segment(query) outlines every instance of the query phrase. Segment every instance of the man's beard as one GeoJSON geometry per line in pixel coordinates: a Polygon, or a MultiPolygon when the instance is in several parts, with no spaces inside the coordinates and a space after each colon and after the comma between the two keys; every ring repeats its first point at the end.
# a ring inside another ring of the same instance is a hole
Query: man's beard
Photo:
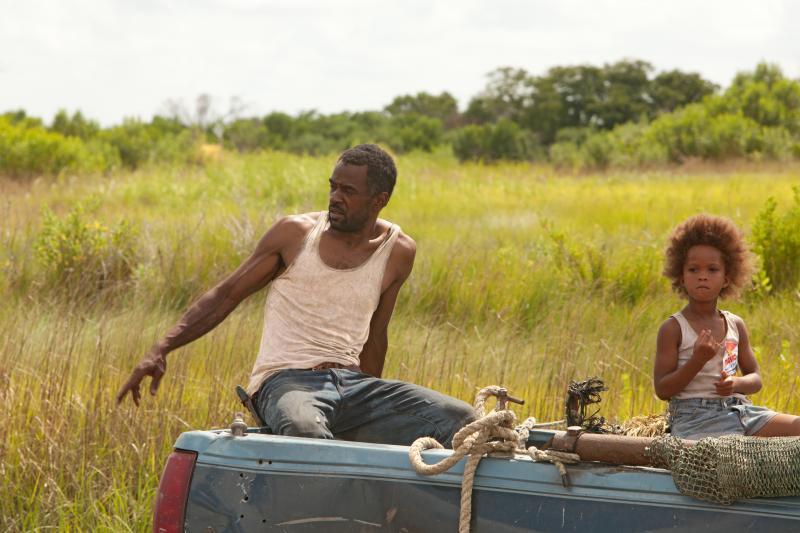
{"type": "Polygon", "coordinates": [[[331,211],[329,206],[329,218],[328,218],[331,228],[337,231],[348,233],[354,233],[362,230],[365,226],[369,217],[369,213],[355,213],[347,214],[337,211],[338,220],[334,220],[330,216],[331,211]]]}

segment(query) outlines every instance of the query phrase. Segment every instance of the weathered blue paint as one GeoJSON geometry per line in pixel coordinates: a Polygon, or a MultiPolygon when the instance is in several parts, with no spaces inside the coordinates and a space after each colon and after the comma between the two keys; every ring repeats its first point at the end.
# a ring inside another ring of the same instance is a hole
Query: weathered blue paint
{"type": "MultiPolygon", "coordinates": [[[[223,431],[198,431],[181,434],[174,447],[199,452],[187,507],[186,530],[207,532],[216,531],[453,531],[457,529],[463,461],[448,472],[433,477],[417,475],[410,466],[406,447],[252,434],[237,438],[223,431]]],[[[722,506],[680,496],[667,470],[588,463],[568,467],[572,486],[564,488],[556,469],[551,464],[535,463],[526,458],[518,460],[487,458],[481,462],[475,480],[473,502],[473,532],[533,531],[652,531],[656,530],[711,531],[800,531],[800,498],[757,499],[722,506]]],[[[429,464],[440,460],[451,452],[436,449],[423,454],[429,464]]],[[[531,439],[542,441],[549,435],[540,431],[531,439]]]]}

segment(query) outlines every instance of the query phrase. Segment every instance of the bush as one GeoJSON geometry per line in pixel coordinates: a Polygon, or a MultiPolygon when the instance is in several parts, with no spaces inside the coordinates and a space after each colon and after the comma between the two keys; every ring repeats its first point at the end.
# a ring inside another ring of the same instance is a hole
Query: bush
{"type": "Polygon", "coordinates": [[[20,109],[18,110],[6,112],[0,115],[0,119],[7,119],[10,124],[26,128],[39,127],[43,127],[44,125],[42,120],[37,117],[30,117],[24,110],[20,109]]]}
{"type": "Polygon", "coordinates": [[[487,150],[488,140],[490,130],[490,126],[484,125],[468,125],[455,132],[452,138],[453,152],[460,161],[479,160],[483,158],[487,150]]]}
{"type": "Polygon", "coordinates": [[[185,163],[193,160],[198,148],[198,140],[188,128],[175,134],[155,124],[147,124],[135,119],[127,119],[120,125],[102,131],[101,139],[108,143],[118,151],[121,164],[130,169],[135,169],[148,162],[185,163]]]}
{"type": "Polygon", "coordinates": [[[557,142],[550,146],[549,153],[549,160],[558,168],[577,170],[583,166],[583,161],[580,150],[577,144],[567,141],[562,142],[557,142]]]}
{"type": "Polygon", "coordinates": [[[430,152],[442,142],[444,128],[440,120],[413,113],[409,113],[393,117],[390,122],[388,143],[391,148],[401,153],[416,150],[430,152]]]}
{"type": "Polygon", "coordinates": [[[84,172],[102,171],[107,169],[114,159],[113,154],[103,150],[93,150],[77,137],[65,137],[57,133],[50,132],[39,126],[32,126],[24,121],[14,125],[7,117],[0,117],[0,172],[17,177],[27,177],[44,174],[49,175],[56,175],[67,171],[84,172]]]}
{"type": "Polygon", "coordinates": [[[498,160],[517,161],[532,160],[544,156],[544,152],[535,135],[531,132],[522,128],[515,123],[507,119],[500,119],[491,129],[488,148],[490,160],[498,160]]]}
{"type": "Polygon", "coordinates": [[[555,138],[555,143],[570,143],[580,147],[587,139],[591,135],[597,131],[595,128],[587,127],[566,127],[557,131],[555,138]]]}
{"type": "Polygon", "coordinates": [[[740,73],[731,86],[723,95],[707,97],[702,103],[690,105],[673,113],[662,115],[651,123],[645,134],[647,144],[662,147],[671,161],[680,162],[689,157],[719,160],[730,158],[745,158],[783,160],[797,156],[800,151],[798,135],[800,135],[800,82],[786,79],[777,67],[761,63],[753,73],[740,73]]]}
{"type": "Polygon", "coordinates": [[[304,133],[300,135],[291,137],[284,148],[293,153],[316,156],[330,154],[339,151],[339,144],[334,140],[329,139],[317,133],[304,133]]]}
{"type": "Polygon", "coordinates": [[[628,123],[615,127],[610,134],[614,145],[611,162],[611,166],[636,167],[664,164],[670,161],[665,147],[646,136],[649,125],[645,123],[628,123]]]}
{"type": "Polygon", "coordinates": [[[717,114],[699,104],[689,106],[678,112],[664,115],[653,121],[644,136],[648,143],[659,145],[670,160],[680,162],[689,157],[699,157],[704,159],[719,160],[730,158],[759,157],[763,152],[776,159],[781,154],[786,154],[790,149],[791,139],[786,137],[788,132],[784,133],[775,128],[763,128],[754,120],[740,113],[729,113],[725,112],[717,114]],[[769,130],[769,136],[764,135],[769,130]]]}
{"type": "Polygon", "coordinates": [[[737,75],[730,87],[719,100],[719,105],[731,113],[740,113],[761,125],[770,127],[783,126],[793,134],[800,134],[800,82],[786,78],[779,67],[765,63],[760,63],[753,72],[744,72],[737,75]]]}
{"type": "Polygon", "coordinates": [[[800,187],[795,185],[793,203],[786,212],[779,216],[777,212],[777,203],[774,198],[769,198],[761,212],[757,216],[753,225],[752,236],[755,251],[760,257],[767,283],[775,290],[797,289],[800,281],[800,187]]]}
{"type": "Polygon", "coordinates": [[[103,131],[103,139],[118,150],[121,164],[129,168],[134,169],[150,159],[151,146],[154,144],[154,139],[148,130],[145,124],[138,121],[126,119],[122,125],[116,126],[103,131]]]}
{"type": "Polygon", "coordinates": [[[471,160],[479,160],[490,162],[502,160],[511,161],[518,161],[531,160],[537,157],[544,157],[544,150],[530,131],[522,129],[515,123],[506,119],[502,119],[493,125],[469,125],[456,131],[453,137],[453,149],[456,156],[460,161],[471,160]]]}
{"type": "Polygon", "coordinates": [[[676,112],[663,115],[652,122],[645,134],[646,142],[663,146],[670,161],[675,162],[681,162],[688,157],[700,157],[703,150],[699,143],[709,129],[709,122],[707,110],[701,104],[692,104],[676,112]]]}
{"type": "Polygon", "coordinates": [[[582,158],[586,165],[592,168],[603,169],[607,168],[612,161],[615,149],[614,141],[612,135],[606,132],[594,134],[588,137],[581,147],[582,158]]]}
{"type": "Polygon", "coordinates": [[[95,137],[100,129],[99,125],[94,121],[86,119],[79,110],[70,117],[66,111],[62,109],[56,115],[53,120],[50,130],[66,136],[78,137],[85,140],[95,137]]]}
{"type": "Polygon", "coordinates": [[[794,147],[798,145],[792,137],[789,131],[782,127],[770,127],[762,129],[762,152],[764,157],[769,160],[784,161],[790,160],[793,156],[797,156],[793,152],[794,147]]]}
{"type": "Polygon", "coordinates": [[[252,118],[250,119],[239,119],[234,121],[226,127],[224,134],[225,140],[224,144],[226,148],[232,148],[242,152],[250,152],[269,147],[269,133],[264,123],[258,119],[252,118]]]}
{"type": "Polygon", "coordinates": [[[742,158],[754,152],[760,152],[762,146],[761,129],[755,121],[742,115],[722,114],[712,118],[709,123],[709,130],[699,143],[702,148],[699,155],[704,158],[719,160],[731,158],[742,158]]]}
{"type": "Polygon", "coordinates": [[[79,205],[63,218],[58,217],[48,210],[43,213],[42,227],[36,241],[36,254],[47,283],[83,292],[90,292],[112,286],[129,279],[135,265],[135,255],[136,233],[132,225],[123,221],[112,227],[108,226],[93,218],[84,206],[79,205]]]}

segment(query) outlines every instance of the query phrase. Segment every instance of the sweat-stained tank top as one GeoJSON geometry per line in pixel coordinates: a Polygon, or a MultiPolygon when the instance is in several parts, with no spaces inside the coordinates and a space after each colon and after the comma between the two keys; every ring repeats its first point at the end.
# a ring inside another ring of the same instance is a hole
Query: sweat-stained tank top
{"type": "MultiPolygon", "coordinates": [[[[738,368],[738,352],[739,334],[736,322],[737,316],[727,311],[720,311],[726,322],[726,333],[722,345],[714,356],[709,360],[684,389],[673,397],[677,399],[694,398],[721,398],[716,392],[714,384],[720,380],[723,369],[730,375],[734,375],[738,368]]],[[[692,355],[694,346],[698,335],[681,312],[671,315],[680,324],[681,334],[681,341],[678,353],[678,367],[683,366],[692,355]]],[[[742,394],[734,393],[733,396],[745,398],[742,394]]]]}
{"type": "Polygon", "coordinates": [[[247,388],[248,394],[253,395],[268,377],[283,369],[309,369],[326,362],[333,362],[348,366],[359,364],[359,356],[368,337],[371,318],[379,303],[383,278],[389,256],[400,232],[399,226],[392,224],[385,239],[365,262],[351,269],[335,269],[325,264],[319,256],[319,241],[328,224],[328,214],[323,212],[307,236],[299,254],[283,273],[272,281],[266,300],[263,333],[259,351],[247,388]]]}

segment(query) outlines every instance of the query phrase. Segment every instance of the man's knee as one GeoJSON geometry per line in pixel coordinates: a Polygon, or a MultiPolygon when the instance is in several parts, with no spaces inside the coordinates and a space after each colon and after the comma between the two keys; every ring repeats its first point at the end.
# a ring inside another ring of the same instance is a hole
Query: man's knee
{"type": "Polygon", "coordinates": [[[452,438],[458,431],[476,419],[474,409],[467,403],[453,398],[449,398],[442,406],[442,418],[443,422],[441,426],[443,440],[442,444],[448,447],[452,447],[452,438]]]}
{"type": "Polygon", "coordinates": [[[452,417],[460,421],[463,426],[475,421],[476,418],[474,408],[465,402],[454,399],[452,404],[449,408],[452,414],[452,417]]]}
{"type": "Polygon", "coordinates": [[[309,416],[286,418],[279,423],[277,428],[273,428],[274,433],[281,435],[289,436],[313,438],[328,439],[333,439],[333,436],[328,427],[326,422],[323,417],[318,415],[314,416],[309,416]]]}
{"type": "Polygon", "coordinates": [[[289,436],[330,439],[333,438],[327,419],[323,412],[316,408],[305,394],[295,391],[278,396],[277,401],[265,401],[261,406],[263,418],[274,434],[289,436]]]}

